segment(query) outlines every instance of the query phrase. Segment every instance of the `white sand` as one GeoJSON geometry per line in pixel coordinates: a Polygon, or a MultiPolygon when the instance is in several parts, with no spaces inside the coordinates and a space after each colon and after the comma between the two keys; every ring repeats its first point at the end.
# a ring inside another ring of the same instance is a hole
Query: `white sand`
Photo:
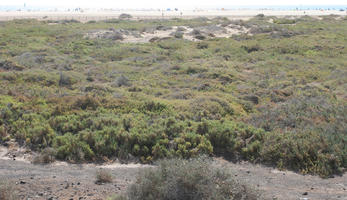
{"type": "Polygon", "coordinates": [[[332,15],[330,14],[346,16],[346,11],[328,10],[321,11],[319,10],[310,10],[302,11],[304,10],[296,11],[297,10],[290,11],[268,10],[236,10],[218,11],[214,10],[212,11],[206,10],[204,11],[182,11],[182,16],[180,11],[131,11],[100,11],[90,12],[92,11],[84,12],[58,12],[40,11],[36,12],[22,11],[18,11],[0,12],[0,21],[16,19],[24,19],[33,18],[41,20],[65,20],[73,19],[85,22],[92,20],[102,20],[114,18],[118,18],[119,15],[123,13],[127,13],[131,15],[136,19],[145,19],[176,18],[174,17],[188,19],[198,17],[213,17],[220,16],[227,17],[231,19],[247,19],[254,16],[258,14],[263,14],[269,16],[300,16],[307,15],[311,16],[332,15]]]}

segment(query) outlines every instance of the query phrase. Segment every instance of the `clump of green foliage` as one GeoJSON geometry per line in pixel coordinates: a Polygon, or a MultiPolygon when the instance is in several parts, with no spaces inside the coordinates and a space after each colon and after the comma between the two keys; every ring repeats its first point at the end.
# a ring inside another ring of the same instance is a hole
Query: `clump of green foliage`
{"type": "Polygon", "coordinates": [[[282,168],[328,177],[333,174],[343,173],[347,167],[346,133],[347,127],[346,78],[347,50],[344,46],[347,31],[346,20],[327,17],[321,20],[305,16],[293,19],[259,16],[246,21],[231,21],[225,18],[206,19],[134,20],[118,19],[82,24],[75,21],[58,21],[53,25],[49,21],[17,20],[2,23],[0,27],[0,116],[0,144],[15,139],[19,144],[43,153],[38,162],[51,162],[51,157],[72,162],[89,162],[116,159],[126,162],[130,160],[146,163],[151,163],[158,159],[175,157],[182,158],[192,158],[202,154],[222,156],[234,160],[242,159],[269,164],[282,168]],[[170,30],[172,26],[182,27],[187,26],[193,29],[192,37],[201,37],[201,27],[218,25],[240,27],[251,32],[226,38],[202,38],[197,42],[189,41],[174,33],[172,37],[145,43],[125,43],[105,37],[90,38],[84,36],[92,31],[120,29],[133,34],[152,29],[170,30]],[[45,149],[52,149],[54,154],[45,154],[45,149]]]}

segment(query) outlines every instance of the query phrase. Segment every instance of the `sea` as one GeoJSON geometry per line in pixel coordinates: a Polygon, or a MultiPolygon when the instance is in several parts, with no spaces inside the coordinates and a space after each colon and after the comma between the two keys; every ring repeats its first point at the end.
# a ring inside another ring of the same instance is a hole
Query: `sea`
{"type": "MultiPolygon", "coordinates": [[[[218,10],[222,9],[225,10],[332,10],[347,11],[347,4],[345,5],[248,5],[242,6],[244,5],[232,6],[228,5],[197,7],[199,6],[192,8],[194,9],[218,10]]],[[[3,5],[0,4],[0,11],[69,11],[77,10],[80,8],[70,7],[57,7],[39,6],[35,6],[19,5],[15,6],[3,5]]],[[[106,8],[109,10],[158,10],[158,8],[152,8],[154,9],[146,8],[141,9],[139,8],[135,9],[115,8],[106,8]]],[[[189,8],[182,8],[178,7],[179,8],[160,8],[167,10],[178,10],[176,9],[182,10],[189,8]]],[[[84,8],[82,9],[95,10],[104,10],[101,8],[84,8]]]]}

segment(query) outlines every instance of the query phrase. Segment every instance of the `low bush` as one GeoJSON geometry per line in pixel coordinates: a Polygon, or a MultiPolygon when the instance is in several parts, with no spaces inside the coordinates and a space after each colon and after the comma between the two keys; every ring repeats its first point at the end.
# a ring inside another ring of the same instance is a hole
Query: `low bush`
{"type": "Polygon", "coordinates": [[[113,179],[111,172],[107,170],[103,169],[100,169],[96,171],[96,179],[95,183],[97,184],[110,183],[114,180],[113,179]]]}
{"type": "Polygon", "coordinates": [[[80,139],[74,135],[70,133],[64,134],[66,135],[56,137],[54,143],[54,147],[57,151],[57,158],[62,160],[66,160],[72,162],[81,162],[90,160],[94,159],[95,154],[94,153],[86,142],[78,140],[80,139]]]}
{"type": "Polygon", "coordinates": [[[203,157],[187,160],[176,159],[159,161],[159,167],[148,168],[141,171],[137,177],[134,184],[130,185],[123,199],[140,200],[151,200],[155,199],[160,200],[204,200],[213,199],[217,200],[228,199],[246,199],[250,200],[261,199],[261,194],[257,191],[235,179],[235,178],[227,169],[215,167],[211,160],[210,160],[203,157]]]}
{"type": "Polygon", "coordinates": [[[34,157],[32,162],[35,164],[47,164],[51,163],[55,161],[56,151],[55,149],[51,148],[47,148],[43,150],[42,150],[40,154],[34,157]]]}
{"type": "Polygon", "coordinates": [[[125,86],[131,86],[130,80],[126,77],[126,76],[122,75],[120,76],[115,80],[114,85],[118,87],[125,86]]]}
{"type": "Polygon", "coordinates": [[[197,127],[197,133],[200,134],[205,135],[211,143],[214,149],[214,154],[218,155],[222,155],[228,158],[235,159],[244,158],[242,159],[254,160],[259,157],[260,152],[264,138],[265,133],[263,130],[254,128],[245,124],[232,122],[233,121],[224,121],[222,122],[214,120],[207,120],[200,123],[197,127]]]}
{"type": "Polygon", "coordinates": [[[270,133],[266,135],[261,153],[262,162],[274,164],[281,169],[285,168],[297,171],[304,174],[310,173],[311,174],[318,174],[323,177],[328,177],[332,174],[341,174],[347,167],[347,149],[345,143],[347,138],[341,138],[340,142],[335,142],[333,143],[326,138],[327,137],[316,132],[290,133],[280,133],[270,133]]]}
{"type": "Polygon", "coordinates": [[[120,13],[119,19],[128,19],[132,18],[132,15],[126,13],[122,13],[121,15],[120,13]]]}
{"type": "Polygon", "coordinates": [[[279,24],[295,24],[296,22],[296,20],[294,19],[276,19],[275,18],[274,23],[279,24]]]}

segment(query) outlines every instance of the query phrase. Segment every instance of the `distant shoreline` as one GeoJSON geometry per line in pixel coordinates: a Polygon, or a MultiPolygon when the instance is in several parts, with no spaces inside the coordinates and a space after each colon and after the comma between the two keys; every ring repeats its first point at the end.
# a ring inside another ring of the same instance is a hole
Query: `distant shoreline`
{"type": "Polygon", "coordinates": [[[28,4],[29,5],[25,4],[21,5],[0,5],[0,11],[19,11],[17,10],[26,11],[64,11],[73,10],[77,8],[80,8],[84,10],[93,11],[103,11],[107,10],[112,11],[147,11],[168,10],[166,9],[173,10],[178,9],[179,11],[200,10],[280,10],[284,11],[301,10],[347,10],[347,5],[304,5],[223,5],[205,6],[195,5],[197,6],[178,5],[166,7],[164,6],[148,8],[142,8],[134,6],[130,8],[120,7],[89,7],[69,6],[36,6],[28,4]]]}
{"type": "Polygon", "coordinates": [[[198,11],[96,11],[80,12],[46,11],[10,11],[6,12],[4,11],[0,11],[0,21],[7,21],[17,19],[26,19],[49,20],[77,20],[83,22],[92,21],[108,20],[106,19],[118,18],[120,14],[125,13],[132,15],[134,19],[159,19],[182,18],[187,19],[199,17],[206,17],[211,18],[220,16],[223,17],[227,17],[231,19],[247,19],[255,16],[259,14],[263,14],[267,16],[276,16],[280,17],[289,16],[306,16],[304,15],[313,16],[334,15],[347,16],[347,11],[329,10],[294,10],[290,11],[276,10],[227,10],[223,11],[211,10],[200,10],[198,11]]]}

